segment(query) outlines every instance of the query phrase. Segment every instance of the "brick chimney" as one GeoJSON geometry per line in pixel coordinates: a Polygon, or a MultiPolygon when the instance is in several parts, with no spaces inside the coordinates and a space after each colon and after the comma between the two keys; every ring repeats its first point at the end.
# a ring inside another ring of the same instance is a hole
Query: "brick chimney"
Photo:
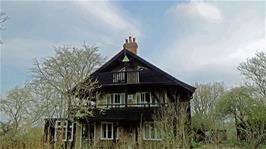
{"type": "Polygon", "coordinates": [[[138,46],[134,37],[132,41],[131,35],[130,37],[129,35],[129,39],[126,39],[124,44],[123,47],[123,48],[128,50],[135,54],[137,54],[137,50],[138,46]]]}

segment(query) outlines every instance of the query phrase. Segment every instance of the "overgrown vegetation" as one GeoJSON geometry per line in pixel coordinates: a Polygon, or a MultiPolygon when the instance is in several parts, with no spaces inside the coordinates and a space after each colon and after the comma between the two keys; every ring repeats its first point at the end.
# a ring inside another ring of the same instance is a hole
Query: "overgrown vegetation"
{"type": "Polygon", "coordinates": [[[266,89],[266,52],[259,52],[252,58],[248,59],[240,64],[238,68],[242,75],[247,79],[245,84],[235,87],[226,89],[222,83],[200,84],[196,85],[197,89],[192,102],[192,124],[195,135],[194,137],[194,141],[202,144],[212,143],[210,144],[231,144],[231,147],[243,147],[243,145],[249,148],[261,148],[266,142],[266,112],[266,89]]]}
{"type": "MultiPolygon", "coordinates": [[[[185,134],[185,125],[174,125],[176,117],[171,114],[174,110],[184,110],[169,106],[170,107],[160,113],[161,117],[159,126],[163,140],[160,144],[148,144],[144,142],[141,144],[143,148],[151,147],[162,148],[187,148],[191,147],[198,148],[213,148],[217,147],[240,148],[258,148],[265,147],[266,141],[266,52],[258,52],[255,56],[240,64],[238,68],[242,75],[246,77],[246,83],[236,87],[226,88],[223,83],[218,82],[203,84],[196,84],[197,89],[191,102],[192,110],[192,127],[191,134],[185,134]],[[169,131],[175,129],[177,132],[169,131]]],[[[24,87],[17,87],[9,91],[6,95],[1,97],[0,106],[1,113],[4,117],[0,129],[0,148],[43,148],[42,138],[43,134],[43,119],[47,117],[67,117],[70,109],[78,105],[79,101],[70,96],[70,90],[79,82],[83,82],[93,70],[102,64],[104,59],[98,52],[97,48],[85,45],[79,48],[66,46],[60,47],[55,47],[55,55],[47,58],[41,61],[35,61],[34,66],[31,71],[33,78],[30,82],[26,83],[24,87]]],[[[95,83],[88,79],[89,83],[82,87],[91,89],[95,88],[95,83]]],[[[127,146],[125,139],[117,148],[127,146]]],[[[181,124],[186,123],[185,120],[181,124]]]]}
{"type": "Polygon", "coordinates": [[[42,145],[43,127],[44,119],[50,117],[56,117],[58,118],[69,117],[69,111],[75,107],[81,105],[79,100],[75,100],[76,93],[90,91],[96,87],[97,82],[87,79],[90,74],[98,67],[101,65],[104,59],[99,53],[97,47],[93,47],[85,44],[80,47],[64,46],[54,47],[55,55],[46,58],[42,60],[35,60],[32,68],[29,72],[33,79],[26,83],[25,83],[24,87],[16,87],[8,92],[6,96],[2,96],[0,103],[1,116],[4,115],[2,123],[1,121],[0,136],[0,148],[38,148],[35,144],[42,145]],[[30,134],[35,133],[36,129],[41,130],[38,134],[34,136],[34,139],[30,139],[30,134]],[[81,84],[76,84],[80,82],[86,82],[81,84]],[[75,91],[72,90],[76,86],[75,91]]]}

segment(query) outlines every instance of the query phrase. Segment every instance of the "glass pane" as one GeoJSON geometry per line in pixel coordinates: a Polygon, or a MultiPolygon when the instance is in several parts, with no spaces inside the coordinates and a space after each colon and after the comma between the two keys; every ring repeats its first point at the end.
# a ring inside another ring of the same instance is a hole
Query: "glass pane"
{"type": "Polygon", "coordinates": [[[150,103],[150,93],[146,93],[145,96],[146,94],[146,100],[144,100],[148,103],[150,103]]]}
{"type": "Polygon", "coordinates": [[[109,93],[107,96],[107,104],[111,104],[111,95],[109,93]]]}
{"type": "Polygon", "coordinates": [[[151,128],[151,138],[154,139],[155,137],[155,131],[154,124],[152,122],[150,126],[151,128]]]}
{"type": "Polygon", "coordinates": [[[111,99],[110,104],[113,104],[113,95],[109,95],[111,96],[111,99]]]}
{"type": "Polygon", "coordinates": [[[117,140],[118,136],[118,129],[116,128],[113,133],[115,133],[115,137],[117,140]]]}
{"type": "Polygon", "coordinates": [[[82,127],[82,138],[86,139],[89,138],[89,132],[88,134],[89,128],[88,126],[90,125],[84,124],[82,127]]]}
{"type": "Polygon", "coordinates": [[[56,121],[56,124],[58,128],[61,127],[61,122],[60,121],[56,121]]]}
{"type": "Polygon", "coordinates": [[[159,129],[157,127],[156,130],[156,136],[154,136],[158,139],[162,138],[161,137],[161,134],[159,129]]]}
{"type": "Polygon", "coordinates": [[[145,99],[145,94],[142,93],[141,96],[141,103],[144,103],[145,99]]]}
{"type": "Polygon", "coordinates": [[[90,139],[94,139],[94,124],[90,124],[90,134],[89,132],[90,136],[89,135],[90,139]]]}
{"type": "Polygon", "coordinates": [[[106,124],[102,124],[102,137],[105,138],[106,138],[106,124]]]}
{"type": "Polygon", "coordinates": [[[124,104],[125,102],[125,93],[121,93],[120,96],[121,103],[124,104]]]}
{"type": "Polygon", "coordinates": [[[108,138],[112,138],[112,124],[108,124],[108,130],[107,128],[108,132],[108,138]]]}
{"type": "Polygon", "coordinates": [[[145,126],[145,130],[144,130],[145,132],[145,136],[143,136],[147,139],[149,139],[150,138],[149,133],[150,135],[149,129],[150,131],[149,126],[147,123],[145,126]]]}
{"type": "Polygon", "coordinates": [[[120,103],[120,96],[121,95],[117,94],[115,96],[115,103],[118,104],[120,103]]]}

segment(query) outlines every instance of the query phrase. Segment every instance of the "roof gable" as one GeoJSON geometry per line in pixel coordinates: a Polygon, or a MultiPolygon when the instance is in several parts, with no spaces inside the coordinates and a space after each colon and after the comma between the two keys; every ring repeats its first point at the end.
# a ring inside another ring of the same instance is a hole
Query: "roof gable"
{"type": "Polygon", "coordinates": [[[168,82],[171,82],[171,84],[180,86],[193,93],[195,90],[195,88],[194,87],[183,82],[177,79],[164,71],[160,69],[154,65],[148,62],[139,56],[125,49],[122,50],[108,61],[97,70],[93,73],[92,72],[91,76],[97,76],[98,73],[109,71],[117,65],[124,63],[122,62],[125,54],[129,59],[129,61],[135,60],[139,62],[144,66],[163,76],[169,80],[168,82]]]}

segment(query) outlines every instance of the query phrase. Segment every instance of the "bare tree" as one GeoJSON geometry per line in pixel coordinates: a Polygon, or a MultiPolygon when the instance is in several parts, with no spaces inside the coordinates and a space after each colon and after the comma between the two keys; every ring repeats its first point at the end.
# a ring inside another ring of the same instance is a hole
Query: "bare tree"
{"type": "Polygon", "coordinates": [[[45,59],[41,62],[37,60],[35,60],[34,66],[31,70],[31,72],[33,79],[30,84],[37,97],[42,100],[42,107],[44,111],[49,111],[47,116],[65,117],[69,115],[68,113],[71,109],[74,103],[75,99],[75,93],[71,92],[76,86],[76,93],[80,93],[80,91],[85,91],[80,88],[91,89],[95,86],[95,81],[89,79],[89,75],[98,67],[101,65],[104,59],[99,53],[97,47],[89,46],[85,44],[83,46],[78,48],[70,46],[63,46],[55,47],[55,56],[49,57],[45,59]]]}
{"type": "Polygon", "coordinates": [[[7,122],[6,124],[10,124],[10,126],[4,125],[1,126],[8,127],[9,127],[16,130],[20,129],[24,124],[31,123],[33,117],[32,112],[34,112],[34,105],[36,105],[33,100],[31,93],[25,88],[20,88],[16,87],[8,92],[6,97],[2,97],[1,101],[0,102],[0,108],[1,114],[2,112],[5,117],[7,122]]]}
{"type": "Polygon", "coordinates": [[[202,84],[196,84],[196,87],[197,89],[193,96],[192,103],[192,110],[193,114],[199,115],[198,114],[203,115],[201,114],[205,115],[208,114],[212,109],[213,111],[214,106],[218,99],[224,92],[225,89],[223,83],[215,82],[214,83],[202,84]]]}
{"type": "MultiPolygon", "coordinates": [[[[0,13],[0,30],[4,30],[3,23],[7,21],[8,17],[6,14],[7,13],[1,12],[0,13]]],[[[2,44],[2,38],[1,36],[0,44],[2,44]]]]}
{"type": "Polygon", "coordinates": [[[2,23],[6,22],[8,18],[9,17],[5,14],[7,13],[1,12],[0,13],[0,21],[1,27],[0,25],[0,30],[1,30],[5,29],[2,27],[2,23]]]}
{"type": "Polygon", "coordinates": [[[239,71],[248,79],[252,81],[250,84],[256,88],[259,92],[260,95],[264,97],[265,101],[263,102],[266,102],[266,53],[263,51],[259,52],[257,52],[255,56],[251,58],[246,60],[246,62],[241,63],[238,68],[239,71]]]}

